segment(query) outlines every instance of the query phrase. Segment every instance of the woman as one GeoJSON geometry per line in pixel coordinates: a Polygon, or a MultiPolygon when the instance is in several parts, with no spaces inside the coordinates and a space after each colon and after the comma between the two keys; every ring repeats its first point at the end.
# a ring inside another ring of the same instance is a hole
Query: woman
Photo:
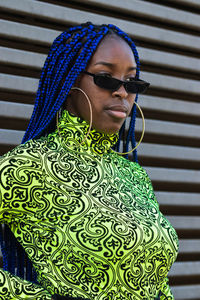
{"type": "MultiPolygon", "coordinates": [[[[131,119],[124,150],[127,156],[129,141],[134,145],[135,104],[138,93],[144,92],[149,84],[139,80],[139,61],[135,45],[125,33],[113,25],[104,25],[98,26],[87,23],[70,29],[59,36],[53,43],[43,69],[36,98],[33,114],[21,145],[17,147],[2,158],[1,163],[2,186],[1,191],[1,222],[8,224],[14,234],[25,250],[33,264],[37,274],[38,285],[26,281],[5,271],[0,270],[0,292],[4,299],[60,299],[83,298],[99,300],[108,299],[174,299],[167,283],[167,274],[177,255],[177,236],[173,228],[160,212],[150,181],[146,173],[138,163],[132,162],[115,152],[119,147],[119,137],[125,133],[125,120],[131,113],[131,119]]],[[[138,159],[134,151],[135,161],[138,159]]]]}

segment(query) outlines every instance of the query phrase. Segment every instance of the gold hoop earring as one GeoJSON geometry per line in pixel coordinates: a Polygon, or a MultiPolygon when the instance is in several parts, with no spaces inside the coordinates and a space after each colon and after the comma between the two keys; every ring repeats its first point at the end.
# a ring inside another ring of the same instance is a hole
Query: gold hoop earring
{"type": "MultiPolygon", "coordinates": [[[[88,131],[86,135],[82,141],[82,142],[78,144],[78,146],[82,145],[86,140],[90,133],[92,126],[92,109],[91,102],[87,94],[80,88],[76,87],[72,87],[71,90],[77,90],[83,93],[86,98],[88,102],[90,113],[90,120],[89,127],[88,131]]],[[[59,115],[59,110],[57,113],[57,127],[59,136],[61,137],[58,123],[59,115]]]]}
{"type": "Polygon", "coordinates": [[[141,143],[143,139],[145,130],[145,122],[144,115],[142,111],[142,110],[138,104],[138,103],[135,102],[134,104],[136,105],[140,112],[142,119],[142,133],[140,139],[135,147],[131,150],[127,152],[119,152],[112,150],[116,153],[120,155],[125,155],[133,152],[141,143]]]}

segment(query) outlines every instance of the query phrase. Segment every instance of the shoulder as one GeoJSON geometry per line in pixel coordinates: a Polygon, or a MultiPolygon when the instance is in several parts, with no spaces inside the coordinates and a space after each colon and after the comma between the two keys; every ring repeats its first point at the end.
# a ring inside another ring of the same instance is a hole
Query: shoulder
{"type": "Polygon", "coordinates": [[[42,137],[37,139],[30,140],[23,144],[21,144],[2,156],[0,159],[0,176],[19,170],[25,172],[29,170],[40,170],[42,165],[43,157],[48,151],[52,151],[52,149],[56,149],[58,146],[52,133],[46,137],[42,137]]]}
{"type": "Polygon", "coordinates": [[[122,175],[127,181],[131,181],[133,185],[137,187],[138,194],[139,193],[143,195],[146,195],[149,201],[151,201],[158,206],[158,203],[155,196],[152,183],[145,169],[138,163],[125,159],[125,158],[118,155],[119,156],[115,156],[116,161],[118,161],[118,165],[121,171],[122,175]]]}
{"type": "Polygon", "coordinates": [[[149,178],[146,171],[139,163],[135,162],[132,161],[121,156],[118,155],[114,158],[118,161],[118,165],[119,163],[121,169],[122,169],[130,170],[128,171],[141,179],[147,180],[146,179],[150,180],[149,179],[149,178]]]}
{"type": "Polygon", "coordinates": [[[26,142],[17,146],[5,154],[0,158],[1,163],[5,161],[10,161],[22,158],[37,160],[40,159],[40,156],[51,150],[55,150],[58,148],[58,144],[56,141],[56,137],[54,134],[50,134],[46,137],[41,137],[38,139],[33,139],[26,142]]]}
{"type": "Polygon", "coordinates": [[[39,144],[37,141],[31,140],[23,144],[21,144],[17,146],[13,149],[2,156],[0,160],[0,164],[2,167],[2,164],[8,164],[13,165],[15,161],[16,163],[18,160],[19,164],[23,159],[23,161],[27,161],[31,160],[36,161],[39,159],[40,153],[40,149],[42,145],[41,146],[39,141],[39,144]]]}
{"type": "Polygon", "coordinates": [[[155,195],[155,194],[151,180],[147,173],[147,171],[141,166],[137,163],[131,163],[132,167],[137,170],[136,173],[138,178],[137,178],[140,183],[142,190],[146,195],[148,199],[148,201],[155,205],[158,209],[159,208],[159,204],[155,195]]]}

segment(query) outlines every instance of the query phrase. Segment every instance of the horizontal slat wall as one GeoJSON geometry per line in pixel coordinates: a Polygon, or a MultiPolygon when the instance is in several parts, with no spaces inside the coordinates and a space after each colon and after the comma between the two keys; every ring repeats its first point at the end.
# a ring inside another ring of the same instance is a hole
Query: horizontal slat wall
{"type": "MultiPolygon", "coordinates": [[[[194,299],[200,299],[200,150],[200,13],[200,2],[196,0],[143,1],[139,0],[73,0],[69,1],[53,0],[38,1],[34,0],[0,0],[0,62],[1,66],[0,77],[0,154],[4,153],[20,142],[32,112],[40,71],[49,48],[53,40],[61,31],[78,22],[111,23],[115,24],[131,35],[135,39],[140,56],[142,73],[141,77],[152,83],[147,95],[140,96],[139,101],[146,119],[146,131],[144,141],[138,150],[140,162],[145,168],[151,177],[162,212],[167,216],[177,230],[180,240],[180,250],[178,258],[170,272],[170,284],[177,300],[194,299]]],[[[137,123],[136,130],[138,137],[141,132],[140,117],[137,123]]]]}

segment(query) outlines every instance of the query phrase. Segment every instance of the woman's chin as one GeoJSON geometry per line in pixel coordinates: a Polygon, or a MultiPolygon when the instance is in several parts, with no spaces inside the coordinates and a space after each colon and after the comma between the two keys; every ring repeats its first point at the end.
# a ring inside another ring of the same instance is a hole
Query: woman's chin
{"type": "Polygon", "coordinates": [[[99,132],[105,134],[111,135],[113,134],[117,134],[119,131],[121,127],[121,126],[110,127],[102,128],[95,128],[95,125],[93,128],[99,132]]]}

